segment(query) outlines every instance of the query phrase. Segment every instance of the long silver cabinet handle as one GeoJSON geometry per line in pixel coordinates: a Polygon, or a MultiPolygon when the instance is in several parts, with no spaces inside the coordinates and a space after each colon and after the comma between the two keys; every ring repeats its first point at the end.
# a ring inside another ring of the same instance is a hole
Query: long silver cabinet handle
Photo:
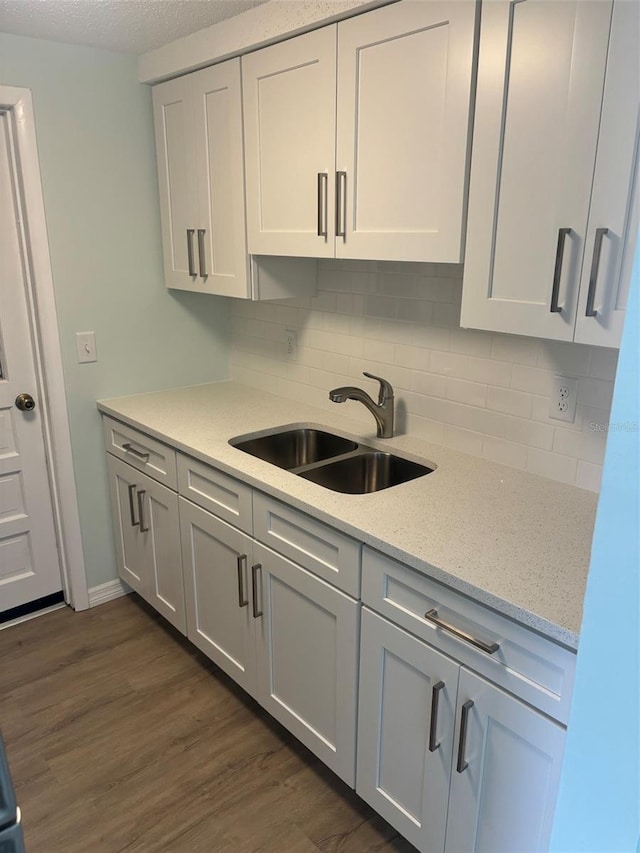
{"type": "Polygon", "coordinates": [[[336,176],[336,236],[346,238],[346,183],[347,173],[344,171],[337,171],[336,176]]]}
{"type": "Polygon", "coordinates": [[[468,721],[469,713],[474,704],[473,700],[469,700],[464,703],[462,707],[459,739],[456,769],[457,773],[462,773],[468,768],[468,763],[465,758],[466,743],[468,726],[468,721]]]}
{"type": "Polygon", "coordinates": [[[131,483],[128,487],[129,504],[131,525],[133,527],[140,525],[140,520],[136,521],[135,517],[134,504],[134,495],[136,491],[136,485],[131,483]]]}
{"type": "Polygon", "coordinates": [[[258,571],[262,571],[262,565],[258,563],[253,565],[251,568],[252,574],[252,585],[253,605],[252,603],[253,611],[253,617],[257,619],[263,615],[262,607],[258,608],[257,602],[258,600],[258,590],[257,577],[258,571]]]}
{"type": "Polygon", "coordinates": [[[197,233],[198,245],[198,255],[200,275],[201,278],[205,279],[208,274],[206,270],[206,259],[204,239],[205,229],[198,229],[197,233]]]}
{"type": "Polygon", "coordinates": [[[195,278],[197,274],[195,268],[193,242],[193,238],[195,233],[195,229],[186,229],[187,241],[188,275],[195,278]]]}
{"type": "Polygon", "coordinates": [[[150,456],[149,452],[145,452],[139,451],[135,448],[128,442],[123,442],[122,446],[125,452],[129,453],[146,463],[149,460],[150,456]]]}
{"type": "Polygon", "coordinates": [[[247,606],[249,602],[245,592],[244,581],[244,572],[247,562],[247,554],[242,554],[237,557],[238,590],[238,603],[240,608],[247,606]]]}
{"type": "Polygon", "coordinates": [[[431,609],[425,613],[424,618],[431,622],[442,629],[467,642],[489,654],[494,654],[499,648],[499,644],[495,642],[486,642],[475,637],[462,629],[443,620],[439,617],[437,609],[431,609]]]}
{"type": "Polygon", "coordinates": [[[328,234],[328,173],[320,171],[317,175],[317,235],[326,238],[328,234]]]}
{"type": "Polygon", "coordinates": [[[595,317],[598,313],[594,306],[599,268],[603,239],[609,232],[609,228],[597,228],[595,233],[594,248],[590,273],[589,283],[585,315],[587,317],[595,317]]]}
{"type": "Polygon", "coordinates": [[[437,729],[438,711],[439,695],[441,690],[445,687],[445,683],[442,681],[438,681],[432,688],[432,697],[431,714],[429,734],[429,744],[428,748],[430,752],[434,752],[439,748],[440,744],[437,740],[437,729]]]}
{"type": "Polygon", "coordinates": [[[150,528],[147,526],[145,526],[144,517],[144,497],[146,493],[146,490],[142,490],[137,493],[138,512],[139,518],[140,532],[147,532],[150,528]]]}
{"type": "Polygon", "coordinates": [[[569,228],[559,228],[555,263],[550,308],[550,313],[561,313],[562,307],[558,304],[564,254],[565,241],[567,236],[571,235],[573,229],[569,228]]]}

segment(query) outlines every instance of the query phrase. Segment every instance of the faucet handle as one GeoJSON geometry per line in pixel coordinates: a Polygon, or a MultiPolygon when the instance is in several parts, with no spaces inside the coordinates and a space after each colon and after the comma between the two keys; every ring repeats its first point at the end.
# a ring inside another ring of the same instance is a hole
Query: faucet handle
{"type": "Polygon", "coordinates": [[[380,384],[378,405],[382,405],[386,400],[393,400],[394,396],[393,388],[389,382],[383,378],[367,372],[363,370],[363,375],[366,377],[377,380],[380,384]]]}

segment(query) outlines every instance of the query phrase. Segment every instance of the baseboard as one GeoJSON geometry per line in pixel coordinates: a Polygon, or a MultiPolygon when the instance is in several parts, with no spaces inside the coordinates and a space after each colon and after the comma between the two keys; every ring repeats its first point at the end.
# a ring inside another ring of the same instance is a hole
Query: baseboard
{"type": "Polygon", "coordinates": [[[104,603],[130,593],[132,589],[117,578],[113,580],[93,587],[88,589],[89,605],[90,608],[104,603]]]}

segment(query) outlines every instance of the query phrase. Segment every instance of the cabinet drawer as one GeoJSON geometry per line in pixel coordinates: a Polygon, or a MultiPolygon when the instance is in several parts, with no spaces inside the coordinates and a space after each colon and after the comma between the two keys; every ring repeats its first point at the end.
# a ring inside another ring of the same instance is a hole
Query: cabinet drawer
{"type": "Polygon", "coordinates": [[[288,557],[330,583],[358,599],[360,594],[360,576],[361,544],[350,537],[259,492],[254,493],[254,537],[274,550],[288,557]]]}
{"type": "Polygon", "coordinates": [[[238,480],[188,456],[178,454],[177,466],[178,476],[178,492],[183,496],[244,532],[251,534],[252,530],[251,488],[238,480]]]}
{"type": "Polygon", "coordinates": [[[174,490],[177,490],[176,459],[176,454],[173,449],[152,438],[136,429],[105,416],[103,422],[105,445],[107,451],[117,457],[161,483],[174,490]]]}
{"type": "Polygon", "coordinates": [[[575,654],[532,631],[457,593],[421,574],[369,548],[364,548],[362,598],[365,604],[416,635],[563,723],[567,724],[575,667],[575,654]],[[496,643],[498,647],[491,655],[425,618],[425,612],[436,609],[438,618],[485,643],[496,643]]]}

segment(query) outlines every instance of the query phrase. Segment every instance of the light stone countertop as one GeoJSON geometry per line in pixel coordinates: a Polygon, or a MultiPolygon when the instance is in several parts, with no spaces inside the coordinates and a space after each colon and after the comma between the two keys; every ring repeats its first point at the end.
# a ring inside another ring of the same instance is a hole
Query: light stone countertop
{"type": "Polygon", "coordinates": [[[346,407],[337,407],[334,414],[229,381],[99,401],[98,409],[226,472],[336,528],[468,596],[570,648],[577,649],[598,495],[404,435],[387,440],[376,439],[373,417],[370,433],[362,433],[363,425],[344,416],[346,407]],[[319,425],[338,434],[354,436],[357,441],[437,464],[436,470],[427,476],[383,491],[365,495],[346,495],[326,489],[232,447],[228,439],[255,432],[268,432],[284,425],[319,425]]]}

